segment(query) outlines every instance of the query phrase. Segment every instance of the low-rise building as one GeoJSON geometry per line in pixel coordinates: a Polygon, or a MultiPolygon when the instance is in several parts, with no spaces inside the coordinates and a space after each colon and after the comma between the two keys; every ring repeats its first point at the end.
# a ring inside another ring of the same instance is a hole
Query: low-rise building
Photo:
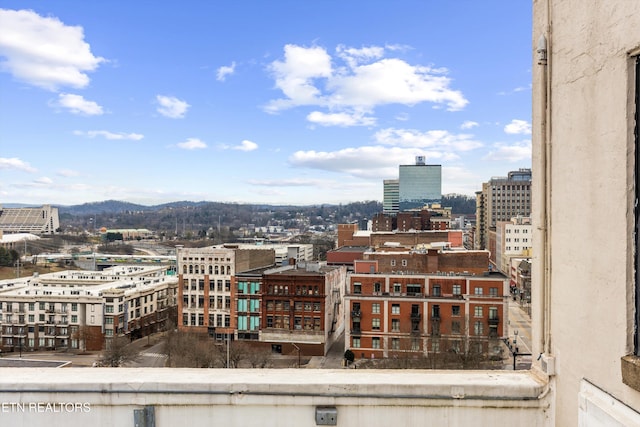
{"type": "Polygon", "coordinates": [[[343,298],[346,281],[346,266],[328,266],[324,263],[314,262],[284,267],[263,272],[263,300],[261,341],[271,343],[275,350],[289,353],[296,349],[306,355],[325,355],[329,348],[340,334],[344,326],[343,298]]]}

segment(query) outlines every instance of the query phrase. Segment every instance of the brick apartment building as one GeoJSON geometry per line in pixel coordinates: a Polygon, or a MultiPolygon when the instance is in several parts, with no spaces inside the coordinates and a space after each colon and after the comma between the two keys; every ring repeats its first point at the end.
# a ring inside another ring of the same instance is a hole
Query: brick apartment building
{"type": "Polygon", "coordinates": [[[317,263],[303,263],[293,266],[284,267],[264,272],[263,279],[263,303],[260,341],[272,344],[272,350],[290,353],[298,349],[303,355],[324,355],[330,346],[340,334],[344,326],[343,298],[346,281],[346,267],[329,265],[317,263]]]}
{"type": "Polygon", "coordinates": [[[480,354],[491,355],[500,351],[499,339],[506,335],[508,307],[505,301],[508,294],[507,278],[499,273],[487,273],[483,275],[455,275],[423,274],[412,275],[394,274],[354,274],[350,275],[345,304],[347,311],[347,325],[345,329],[345,346],[353,351],[357,358],[377,358],[411,354],[429,356],[440,352],[449,351],[457,352],[470,351],[480,354]]]}

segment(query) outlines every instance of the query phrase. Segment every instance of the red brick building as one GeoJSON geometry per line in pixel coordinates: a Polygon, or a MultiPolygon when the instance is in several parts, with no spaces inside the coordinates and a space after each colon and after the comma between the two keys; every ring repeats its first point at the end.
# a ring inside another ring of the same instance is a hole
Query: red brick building
{"type": "Polygon", "coordinates": [[[443,275],[429,274],[413,275],[391,274],[354,274],[350,275],[345,304],[348,311],[345,332],[345,346],[353,351],[357,358],[374,358],[389,357],[400,354],[420,354],[428,356],[446,351],[460,352],[471,351],[486,355],[500,351],[500,339],[506,335],[507,304],[508,286],[506,277],[498,273],[482,275],[443,275]]]}
{"type": "Polygon", "coordinates": [[[329,347],[341,333],[344,326],[343,300],[346,278],[346,266],[328,266],[318,263],[307,263],[266,271],[263,276],[262,311],[260,341],[272,344],[272,349],[288,354],[298,350],[304,355],[325,355],[329,347]]]}

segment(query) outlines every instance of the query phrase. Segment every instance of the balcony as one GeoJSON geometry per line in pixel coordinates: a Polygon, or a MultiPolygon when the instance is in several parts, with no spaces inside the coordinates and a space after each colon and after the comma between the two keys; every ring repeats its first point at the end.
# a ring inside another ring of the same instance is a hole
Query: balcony
{"type": "MultiPolygon", "coordinates": [[[[421,314],[418,312],[412,312],[411,315],[411,320],[414,321],[420,321],[421,317],[421,314]]],[[[439,315],[438,318],[439,320],[439,315]]]]}
{"type": "Polygon", "coordinates": [[[490,318],[489,316],[488,322],[490,326],[496,326],[498,325],[500,320],[499,317],[500,316],[491,316],[490,318]]]}
{"type": "Polygon", "coordinates": [[[351,317],[354,319],[360,319],[361,317],[361,311],[359,310],[353,310],[355,311],[351,311],[351,317]]]}

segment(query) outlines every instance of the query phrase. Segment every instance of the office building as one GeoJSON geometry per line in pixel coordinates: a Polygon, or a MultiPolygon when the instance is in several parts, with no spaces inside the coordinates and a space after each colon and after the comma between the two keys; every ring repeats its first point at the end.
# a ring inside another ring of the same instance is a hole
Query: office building
{"type": "Polygon", "coordinates": [[[434,203],[440,203],[442,198],[442,169],[441,165],[426,165],[424,156],[417,156],[415,164],[411,165],[399,165],[399,211],[404,211],[414,209],[420,209],[429,204],[434,203]]]}
{"type": "Polygon", "coordinates": [[[476,249],[488,249],[489,231],[495,228],[498,221],[509,221],[512,217],[521,216],[529,216],[531,212],[531,169],[521,169],[509,172],[507,177],[494,177],[489,181],[482,184],[482,192],[476,192],[476,249]]]}
{"type": "Polygon", "coordinates": [[[400,196],[399,189],[399,179],[392,179],[388,180],[383,180],[383,213],[392,215],[397,213],[399,210],[399,200],[400,196]]]}

